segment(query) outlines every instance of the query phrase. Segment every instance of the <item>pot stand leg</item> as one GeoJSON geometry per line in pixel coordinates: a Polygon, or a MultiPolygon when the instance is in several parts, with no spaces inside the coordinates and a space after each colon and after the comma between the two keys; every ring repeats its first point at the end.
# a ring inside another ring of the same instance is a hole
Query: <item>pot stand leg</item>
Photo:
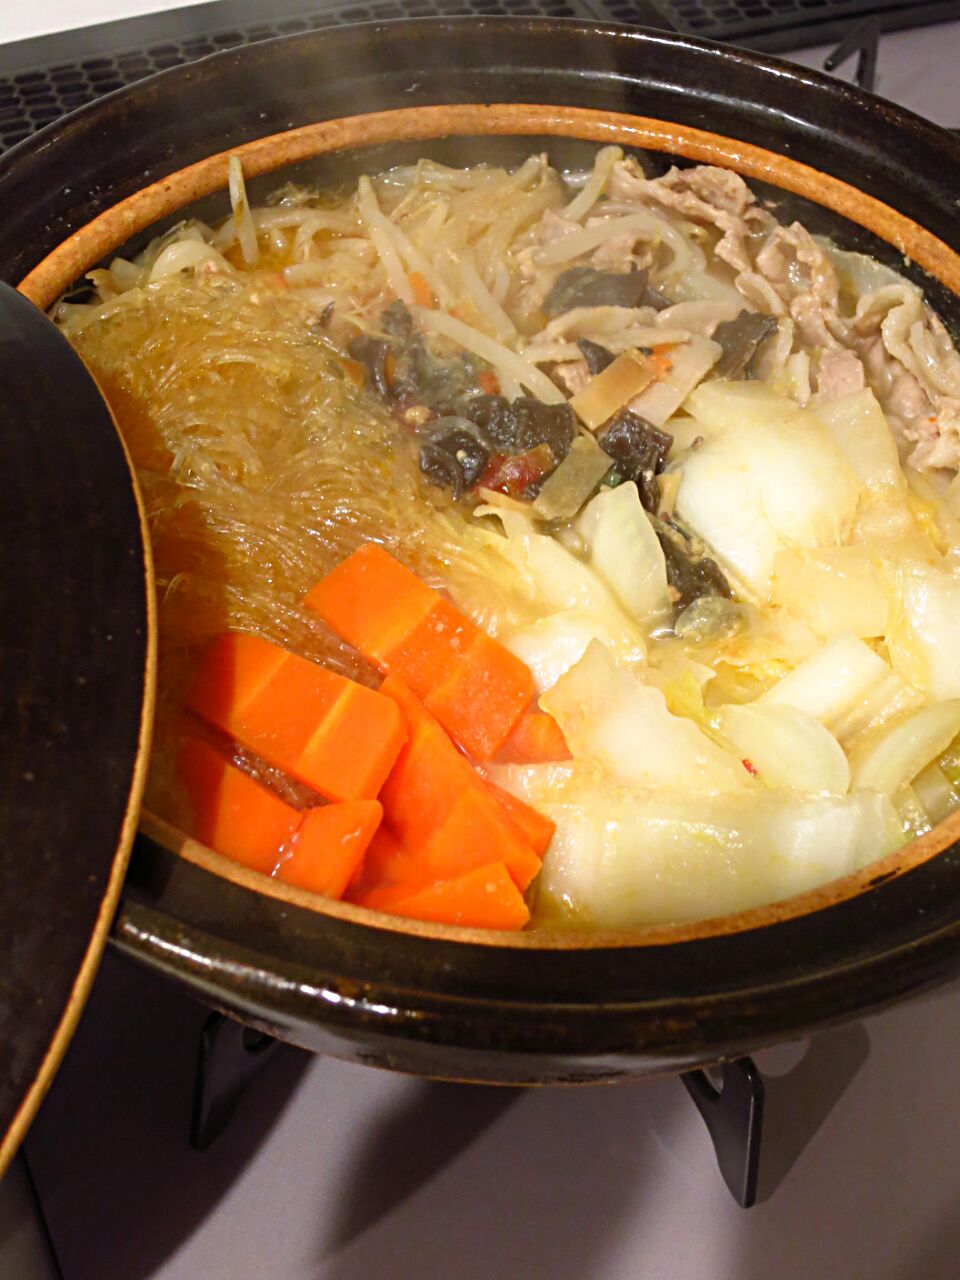
{"type": "Polygon", "coordinates": [[[875,87],[879,40],[882,33],[879,17],[869,17],[854,25],[843,40],[824,61],[825,70],[832,72],[854,55],[858,53],[858,62],[854,81],[859,87],[872,92],[875,87]]]}
{"type": "Polygon", "coordinates": [[[189,1142],[195,1150],[204,1150],[227,1128],[246,1089],[261,1067],[279,1046],[280,1042],[265,1034],[243,1025],[220,1013],[212,1013],[207,1019],[202,1030],[198,1052],[189,1142]]]}
{"type": "Polygon", "coordinates": [[[705,1070],[699,1069],[681,1074],[681,1079],[705,1122],[714,1146],[721,1175],[737,1203],[744,1208],[752,1207],[756,1202],[764,1102],[763,1078],[751,1058],[746,1057],[720,1064],[722,1081],[720,1089],[714,1088],[705,1070]]]}
{"type": "MultiPolygon", "coordinates": [[[[738,1204],[747,1209],[755,1204],[761,1144],[764,1088],[761,1075],[751,1059],[743,1058],[721,1064],[722,1084],[718,1091],[701,1068],[679,1076],[704,1120],[713,1142],[721,1175],[738,1204]]],[[[220,1013],[211,1013],[203,1027],[198,1054],[190,1134],[191,1147],[203,1151],[226,1129],[252,1079],[280,1044],[271,1037],[247,1027],[220,1013]]]]}

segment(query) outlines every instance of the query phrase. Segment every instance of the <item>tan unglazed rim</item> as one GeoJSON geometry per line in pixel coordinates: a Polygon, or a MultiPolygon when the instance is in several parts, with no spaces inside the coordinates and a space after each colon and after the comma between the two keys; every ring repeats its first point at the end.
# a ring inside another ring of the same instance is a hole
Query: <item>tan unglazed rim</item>
{"type": "MultiPolygon", "coordinates": [[[[46,310],[77,278],[137,233],[200,198],[227,187],[227,159],[237,154],[248,178],[321,155],[392,142],[489,135],[561,136],[667,153],[693,161],[725,167],[806,198],[871,231],[953,291],[960,294],[960,257],[944,242],[891,207],[840,180],[774,152],[705,131],[645,117],[564,106],[505,103],[440,105],[388,111],[321,122],[251,141],[231,151],[218,153],[154,183],[105,211],[40,262],[19,285],[22,292],[46,310]]],[[[501,933],[409,921],[318,897],[249,870],[209,850],[145,811],[140,817],[143,832],[192,863],[240,885],[276,899],[348,921],[418,936],[522,948],[587,948],[669,944],[742,931],[798,917],[843,901],[922,864],[960,838],[960,811],[936,829],[859,872],[784,901],[711,920],[626,930],[592,931],[540,929],[526,933],[501,933]]]]}
{"type": "Polygon", "coordinates": [[[88,944],[60,1021],[35,1077],[7,1131],[0,1139],[0,1178],[20,1145],[60,1064],[75,1030],[93,983],[112,922],[116,913],[138,823],[149,763],[155,708],[157,653],[157,613],[155,581],[147,517],[132,461],[112,411],[111,418],[125,457],[136,504],[144,554],[143,565],[146,606],[147,647],[143,674],[141,716],[130,787],[106,888],[88,944]]]}

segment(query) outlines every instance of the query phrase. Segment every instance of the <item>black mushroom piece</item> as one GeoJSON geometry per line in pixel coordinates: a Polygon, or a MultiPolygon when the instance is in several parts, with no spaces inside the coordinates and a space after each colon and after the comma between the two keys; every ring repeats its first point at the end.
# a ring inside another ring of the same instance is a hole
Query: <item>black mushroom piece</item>
{"type": "Polygon", "coordinates": [[[674,520],[654,519],[654,528],[664,553],[668,585],[678,610],[683,610],[695,601],[706,596],[730,599],[733,593],[721,568],[706,552],[701,543],[674,520]]]}
{"type": "Polygon", "coordinates": [[[658,429],[639,415],[624,408],[614,416],[598,440],[601,447],[615,462],[617,472],[623,480],[633,480],[637,485],[642,505],[647,512],[655,514],[659,505],[660,491],[657,476],[663,471],[673,437],[658,429]]]}
{"type": "Polygon", "coordinates": [[[422,405],[433,415],[444,415],[454,412],[455,401],[476,384],[477,371],[475,359],[466,353],[451,359],[442,359],[432,354],[414,328],[412,316],[403,302],[397,299],[382,311],[379,320],[380,337],[364,333],[350,344],[349,354],[365,366],[371,387],[393,406],[401,410],[422,405]]]}
{"type": "Polygon", "coordinates": [[[391,345],[388,341],[364,334],[352,341],[349,347],[349,355],[364,366],[369,377],[371,384],[378,394],[386,398],[390,395],[389,381],[386,372],[386,360],[391,351],[391,345]]]}
{"type": "Polygon", "coordinates": [[[409,342],[413,334],[413,322],[412,317],[405,303],[398,298],[381,312],[380,326],[385,335],[398,342],[403,343],[409,342]]]}
{"type": "Polygon", "coordinates": [[[589,339],[581,337],[575,341],[585,361],[589,374],[593,376],[600,373],[614,361],[615,357],[607,348],[589,339]]]}
{"type": "Polygon", "coordinates": [[[548,445],[556,463],[562,461],[569,451],[576,434],[576,426],[573,412],[568,403],[550,405],[530,397],[518,397],[512,403],[502,396],[478,395],[460,402],[459,412],[476,424],[502,453],[513,454],[525,453],[541,444],[548,445]]]}
{"type": "Polygon", "coordinates": [[[670,304],[669,300],[656,290],[649,287],[647,269],[625,272],[607,272],[588,267],[576,267],[563,271],[544,301],[542,309],[548,317],[553,318],[578,307],[612,306],[631,307],[649,306],[660,309],[670,304]]]}
{"type": "Polygon", "coordinates": [[[741,310],[735,319],[719,324],[713,334],[713,339],[723,348],[723,353],[712,371],[714,377],[733,379],[745,374],[750,377],[749,366],[760,346],[778,331],[778,320],[773,316],[741,310]]]}
{"type": "Polygon", "coordinates": [[[490,442],[476,424],[460,417],[436,418],[430,425],[430,433],[421,444],[419,458],[420,471],[432,482],[451,489],[456,500],[477,482],[486,468],[491,454],[490,442]]]}

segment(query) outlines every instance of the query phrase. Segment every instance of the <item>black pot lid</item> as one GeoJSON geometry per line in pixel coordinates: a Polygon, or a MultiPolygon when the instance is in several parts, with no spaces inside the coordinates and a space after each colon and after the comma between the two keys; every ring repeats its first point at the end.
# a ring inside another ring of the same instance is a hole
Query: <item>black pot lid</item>
{"type": "Polygon", "coordinates": [[[111,416],[87,368],[49,320],[15,290],[0,284],[0,769],[0,1174],[16,1149],[65,1050],[91,984],[117,901],[134,832],[147,757],[155,662],[149,564],[135,483],[111,416]]]}

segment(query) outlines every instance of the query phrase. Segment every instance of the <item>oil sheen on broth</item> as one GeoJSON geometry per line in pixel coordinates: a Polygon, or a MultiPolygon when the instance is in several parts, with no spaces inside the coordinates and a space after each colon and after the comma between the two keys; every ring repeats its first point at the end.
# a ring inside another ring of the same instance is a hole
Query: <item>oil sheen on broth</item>
{"type": "MultiPolygon", "coordinates": [[[[539,873],[524,891],[536,925],[610,928],[710,917],[780,899],[859,869],[939,822],[960,803],[960,356],[916,286],[879,263],[775,220],[735,173],[699,166],[647,178],[640,158],[602,148],[588,173],[562,175],[537,154],[511,172],[485,165],[459,170],[428,161],[368,178],[343,195],[282,186],[264,208],[249,208],[238,161],[230,161],[231,216],[219,227],[188,220],[137,256],[90,273],[93,300],[60,302],[54,316],[101,382],[132,452],[146,501],[157,571],[161,645],[159,707],[148,806],[187,831],[194,820],[177,750],[197,727],[183,700],[208,645],[226,631],[258,636],[375,690],[390,665],[346,642],[303,597],[356,551],[377,543],[529,668],[537,696],[524,715],[551,717],[566,749],[546,759],[501,750],[470,763],[483,786],[498,786],[556,825],[539,873]]],[[[208,744],[299,812],[320,797],[238,741],[207,728],[208,744]]],[[[404,898],[370,891],[372,853],[342,894],[387,909],[404,898]]],[[[401,865],[388,805],[375,856],[401,865]]]]}

